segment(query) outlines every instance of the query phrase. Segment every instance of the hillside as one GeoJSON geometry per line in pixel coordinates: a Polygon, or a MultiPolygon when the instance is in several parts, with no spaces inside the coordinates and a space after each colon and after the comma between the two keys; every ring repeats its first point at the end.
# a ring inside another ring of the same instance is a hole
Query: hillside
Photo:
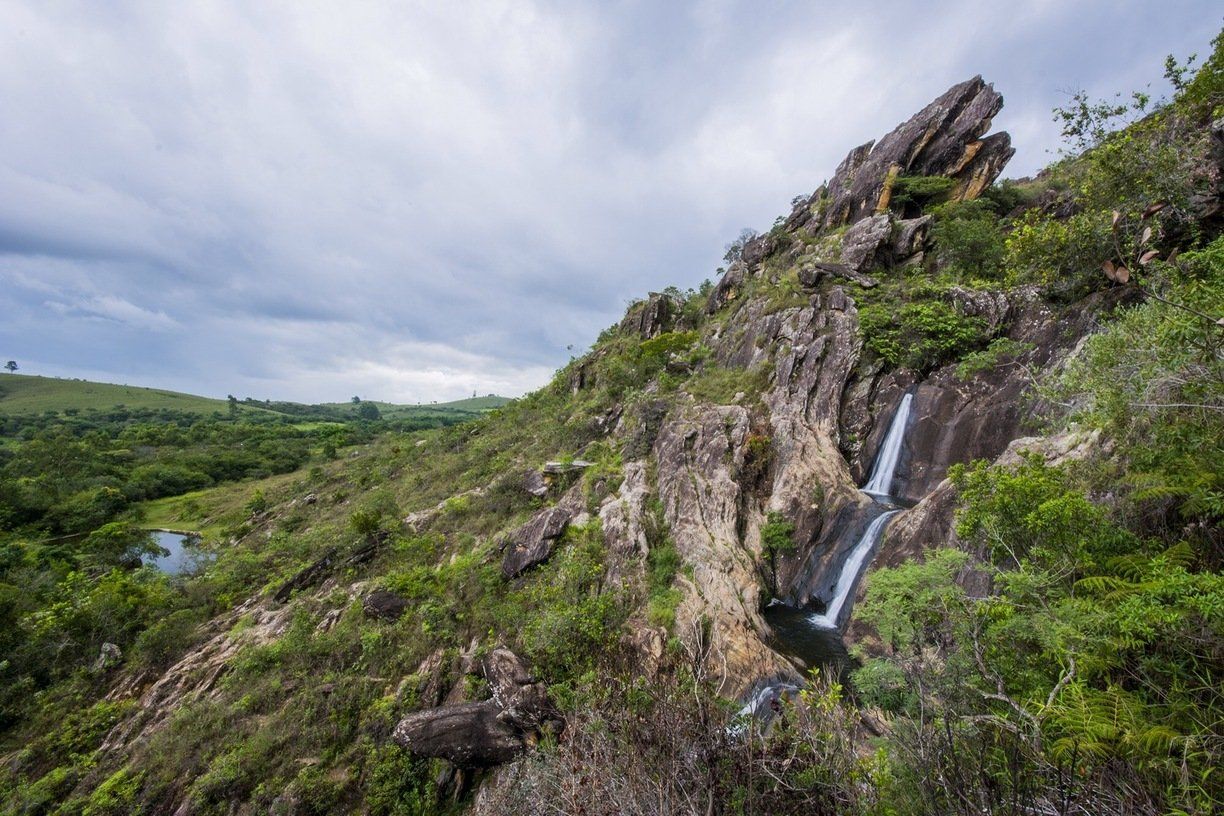
{"type": "Polygon", "coordinates": [[[6,374],[0,382],[0,414],[15,415],[69,410],[84,411],[95,410],[104,411],[122,407],[135,409],[171,410],[199,414],[224,413],[227,409],[226,401],[158,389],[94,382],[82,380],[53,378],[18,374],[6,374]]]}
{"type": "Polygon", "coordinates": [[[178,583],[113,556],[14,545],[3,580],[4,753],[0,798],[8,812],[35,814],[726,814],[1213,814],[1224,801],[1224,534],[1224,34],[1201,69],[1179,74],[1177,98],[1118,130],[1106,106],[1068,114],[1090,143],[1031,180],[998,181],[1013,152],[1007,133],[989,133],[1004,98],[978,76],[956,85],[888,133],[851,150],[827,181],[764,232],[733,244],[716,284],[649,294],[543,388],[463,426],[369,436],[340,455],[250,486],[204,489],[172,510],[208,520],[212,563],[178,583]]]}
{"type": "MultiPolygon", "coordinates": [[[[7,373],[0,381],[0,416],[72,411],[109,411],[119,408],[183,412],[204,415],[228,412],[227,401],[164,390],[87,381],[7,373]]],[[[404,419],[452,414],[471,417],[506,404],[507,398],[488,395],[440,403],[405,405],[374,401],[384,418],[404,419]]],[[[265,404],[248,400],[239,402],[239,410],[294,416],[309,416],[323,412],[344,415],[355,415],[356,405],[349,403],[324,403],[317,405],[283,402],[265,404]]]]}

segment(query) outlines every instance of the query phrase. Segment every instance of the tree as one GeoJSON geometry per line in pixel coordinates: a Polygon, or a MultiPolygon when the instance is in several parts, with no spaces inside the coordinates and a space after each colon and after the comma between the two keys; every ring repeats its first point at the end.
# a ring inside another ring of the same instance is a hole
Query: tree
{"type": "Polygon", "coordinates": [[[361,400],[359,396],[353,396],[351,399],[351,403],[354,404],[360,404],[361,400]]]}
{"type": "Polygon", "coordinates": [[[767,520],[761,530],[761,536],[762,548],[768,558],[773,595],[777,595],[777,569],[776,564],[777,556],[792,553],[797,549],[793,537],[795,528],[780,512],[770,511],[767,515],[767,520]]]}
{"type": "Polygon", "coordinates": [[[13,373],[17,371],[19,367],[15,360],[8,360],[4,367],[7,370],[11,373],[13,373]]]}
{"type": "Polygon", "coordinates": [[[730,265],[740,260],[743,251],[746,245],[757,237],[757,232],[750,228],[743,228],[737,238],[725,247],[724,261],[730,265]]]}
{"type": "Polygon", "coordinates": [[[229,416],[236,416],[239,410],[238,405],[238,401],[236,397],[232,395],[227,395],[229,416]]]}
{"type": "Polygon", "coordinates": [[[362,419],[369,420],[377,420],[381,418],[381,414],[379,409],[375,403],[366,402],[361,404],[357,411],[357,416],[362,419]]]}

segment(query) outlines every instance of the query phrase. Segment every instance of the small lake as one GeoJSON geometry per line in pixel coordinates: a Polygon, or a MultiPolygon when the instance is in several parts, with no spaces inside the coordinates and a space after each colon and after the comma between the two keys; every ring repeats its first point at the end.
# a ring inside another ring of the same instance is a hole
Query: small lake
{"type": "Polygon", "coordinates": [[[146,563],[169,575],[177,575],[194,570],[199,565],[208,560],[208,555],[197,548],[198,537],[177,532],[155,530],[151,532],[156,544],[168,551],[168,555],[145,558],[146,563]]]}

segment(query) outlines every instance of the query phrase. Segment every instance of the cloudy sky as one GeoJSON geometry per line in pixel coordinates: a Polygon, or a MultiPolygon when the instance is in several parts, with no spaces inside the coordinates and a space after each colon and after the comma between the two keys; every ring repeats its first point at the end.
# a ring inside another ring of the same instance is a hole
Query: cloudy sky
{"type": "Polygon", "coordinates": [[[996,129],[1008,129],[1018,150],[1007,175],[1032,173],[1060,144],[1049,110],[1079,87],[1101,96],[1159,83],[1165,54],[1205,53],[1222,20],[1215,0],[974,2],[503,2],[79,2],[0,0],[0,359],[17,359],[24,372],[158,386],[200,393],[319,401],[363,397],[409,402],[495,392],[515,396],[538,386],[622,313],[628,300],[668,285],[693,286],[714,273],[726,242],[745,226],[766,229],[795,194],[813,191],[851,147],[885,132],[952,84],[979,72],[1006,96],[996,129]]]}

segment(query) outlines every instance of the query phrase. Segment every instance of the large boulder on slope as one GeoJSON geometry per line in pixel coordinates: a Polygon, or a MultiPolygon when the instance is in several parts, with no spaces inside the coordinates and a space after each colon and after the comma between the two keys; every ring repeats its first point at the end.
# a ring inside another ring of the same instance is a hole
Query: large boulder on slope
{"type": "Polygon", "coordinates": [[[541,731],[558,731],[561,720],[542,683],[535,679],[518,656],[508,649],[497,648],[471,667],[488,682],[493,698],[484,701],[455,703],[408,714],[400,720],[393,733],[394,741],[417,756],[445,759],[461,767],[486,767],[506,762],[523,753],[541,731]]]}
{"type": "Polygon", "coordinates": [[[502,565],[503,575],[507,578],[512,578],[541,563],[549,557],[554,542],[561,536],[571,517],[570,511],[560,507],[553,507],[541,511],[511,535],[505,544],[502,565]]]}
{"type": "Polygon", "coordinates": [[[620,327],[622,332],[638,335],[644,339],[653,338],[672,329],[680,309],[680,303],[670,295],[652,292],[645,301],[640,301],[630,306],[621,322],[620,327]]]}

